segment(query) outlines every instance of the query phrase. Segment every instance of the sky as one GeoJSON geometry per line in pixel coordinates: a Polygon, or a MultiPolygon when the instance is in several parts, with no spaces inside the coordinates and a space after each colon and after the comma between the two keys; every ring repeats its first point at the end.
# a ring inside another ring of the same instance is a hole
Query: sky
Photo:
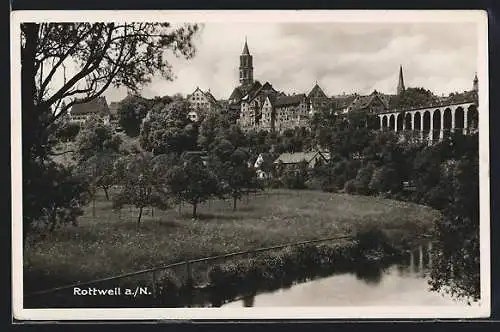
{"type": "MultiPolygon", "coordinates": [[[[205,91],[209,90],[218,99],[227,99],[238,82],[239,59],[246,37],[250,52],[253,56],[254,78],[262,83],[268,81],[278,90],[287,93],[308,93],[317,81],[328,96],[352,93],[368,94],[375,90],[385,93],[395,93],[398,80],[399,66],[402,65],[406,87],[424,87],[439,95],[470,90],[477,67],[478,50],[477,25],[473,23],[444,22],[408,23],[273,23],[229,23],[212,22],[203,24],[201,30],[195,38],[196,56],[188,60],[166,53],[166,59],[173,66],[174,80],[169,82],[160,76],[153,78],[152,82],[142,88],[141,95],[148,98],[179,93],[184,95],[192,93],[197,87],[205,91]]],[[[108,102],[118,101],[126,96],[126,90],[113,88],[104,92],[108,102]]]]}

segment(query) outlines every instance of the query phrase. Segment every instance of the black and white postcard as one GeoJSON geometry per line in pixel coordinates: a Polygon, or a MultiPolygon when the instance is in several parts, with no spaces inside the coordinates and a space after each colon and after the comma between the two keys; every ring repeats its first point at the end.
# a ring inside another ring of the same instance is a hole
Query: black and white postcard
{"type": "Polygon", "coordinates": [[[487,14],[481,11],[287,11],[20,11],[11,13],[13,298],[14,317],[23,320],[62,320],[379,318],[469,318],[490,316],[489,137],[487,14]]]}

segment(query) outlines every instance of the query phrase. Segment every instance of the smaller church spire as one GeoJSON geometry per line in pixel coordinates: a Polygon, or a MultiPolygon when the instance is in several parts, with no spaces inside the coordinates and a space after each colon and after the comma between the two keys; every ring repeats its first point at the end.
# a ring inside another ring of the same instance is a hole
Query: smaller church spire
{"type": "Polygon", "coordinates": [[[406,90],[405,89],[405,88],[403,76],[402,65],[400,65],[399,76],[398,84],[397,89],[397,95],[399,95],[406,90]]]}
{"type": "Polygon", "coordinates": [[[245,42],[242,54],[245,55],[250,55],[247,43],[247,38],[245,35],[245,42]]]}
{"type": "Polygon", "coordinates": [[[478,80],[477,73],[476,71],[473,81],[473,91],[478,92],[478,80]]]}

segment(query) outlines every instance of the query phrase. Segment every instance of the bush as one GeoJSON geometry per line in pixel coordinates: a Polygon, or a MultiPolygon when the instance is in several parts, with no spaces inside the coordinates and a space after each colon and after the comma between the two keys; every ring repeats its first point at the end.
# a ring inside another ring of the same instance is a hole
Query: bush
{"type": "Polygon", "coordinates": [[[348,194],[352,194],[356,193],[356,188],[355,181],[352,179],[346,182],[344,186],[344,192],[348,194]]]}
{"type": "Polygon", "coordinates": [[[181,290],[183,285],[174,272],[170,270],[162,271],[156,282],[157,296],[161,304],[169,306],[176,306],[181,300],[181,290]]]}
{"type": "Polygon", "coordinates": [[[323,187],[323,183],[320,179],[314,178],[312,178],[305,183],[305,185],[308,189],[315,190],[323,190],[324,186],[323,187]]]}
{"type": "Polygon", "coordinates": [[[355,238],[358,244],[358,247],[361,252],[368,250],[374,250],[382,248],[388,243],[388,239],[386,235],[380,228],[376,227],[368,227],[359,231],[358,231],[355,238]]]}
{"type": "Polygon", "coordinates": [[[395,169],[389,166],[383,166],[374,170],[372,177],[369,183],[369,189],[376,193],[382,193],[390,191],[397,191],[401,186],[398,175],[395,169]]]}
{"type": "Polygon", "coordinates": [[[268,182],[268,186],[273,189],[275,189],[284,188],[285,186],[281,179],[279,178],[270,178],[268,182]]]}
{"type": "Polygon", "coordinates": [[[375,168],[373,164],[368,164],[367,166],[359,169],[356,177],[354,181],[356,192],[363,195],[367,195],[371,194],[372,190],[370,188],[370,182],[372,178],[375,168]]]}
{"type": "Polygon", "coordinates": [[[282,182],[284,183],[284,187],[288,189],[306,189],[306,183],[305,185],[306,178],[301,175],[301,174],[289,172],[282,176],[282,182]]]}

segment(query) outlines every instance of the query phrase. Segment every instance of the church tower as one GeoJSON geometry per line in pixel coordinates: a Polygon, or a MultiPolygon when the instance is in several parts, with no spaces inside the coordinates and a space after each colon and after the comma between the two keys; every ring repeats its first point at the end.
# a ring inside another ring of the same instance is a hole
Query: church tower
{"type": "Polygon", "coordinates": [[[405,87],[404,83],[403,76],[402,66],[400,65],[399,77],[397,89],[397,95],[400,95],[405,91],[405,87]]]}
{"type": "Polygon", "coordinates": [[[240,55],[239,78],[240,84],[244,86],[250,86],[253,82],[253,57],[250,55],[248,47],[246,37],[245,42],[242,54],[240,55]]]}

